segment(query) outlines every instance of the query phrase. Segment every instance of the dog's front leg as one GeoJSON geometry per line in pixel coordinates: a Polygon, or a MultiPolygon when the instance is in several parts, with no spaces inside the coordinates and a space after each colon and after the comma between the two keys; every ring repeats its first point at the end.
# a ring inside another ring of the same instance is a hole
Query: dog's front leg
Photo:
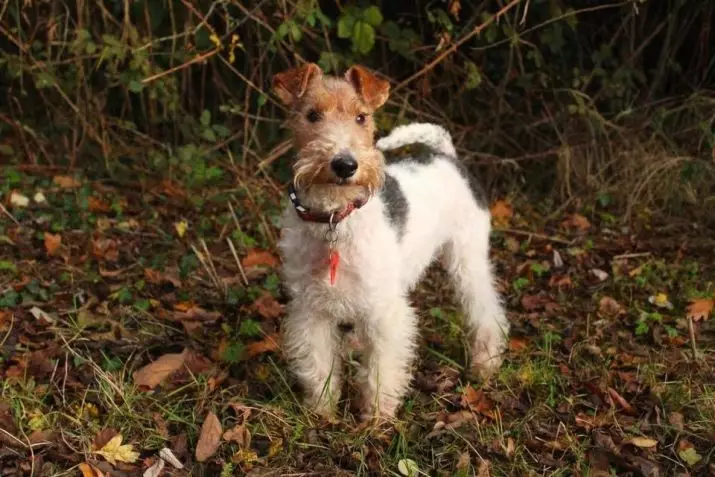
{"type": "Polygon", "coordinates": [[[366,337],[365,364],[359,376],[361,385],[363,409],[362,415],[363,419],[370,419],[375,417],[389,419],[393,417],[409,387],[411,379],[410,368],[414,358],[417,333],[417,316],[404,298],[400,297],[387,307],[375,311],[366,324],[366,337]]]}
{"type": "Polygon", "coordinates": [[[295,305],[283,323],[282,330],[284,351],[292,369],[303,388],[305,404],[319,414],[325,417],[332,417],[335,405],[339,399],[341,382],[341,367],[339,355],[339,339],[336,326],[333,320],[316,313],[306,306],[295,305]]]}

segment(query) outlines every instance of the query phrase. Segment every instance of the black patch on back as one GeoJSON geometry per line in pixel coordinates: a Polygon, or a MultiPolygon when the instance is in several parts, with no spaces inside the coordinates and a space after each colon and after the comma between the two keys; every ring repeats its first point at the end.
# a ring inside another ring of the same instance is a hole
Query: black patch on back
{"type": "Polygon", "coordinates": [[[486,193],[480,182],[475,175],[471,173],[464,163],[457,158],[449,157],[450,160],[458,170],[460,174],[468,183],[473,196],[475,200],[480,207],[485,209],[488,208],[488,202],[486,193]]]}
{"type": "Polygon", "coordinates": [[[391,224],[397,231],[398,238],[401,238],[404,234],[407,220],[407,216],[409,208],[408,203],[398,181],[388,173],[385,176],[385,181],[380,192],[380,196],[386,207],[387,216],[391,224]]]}

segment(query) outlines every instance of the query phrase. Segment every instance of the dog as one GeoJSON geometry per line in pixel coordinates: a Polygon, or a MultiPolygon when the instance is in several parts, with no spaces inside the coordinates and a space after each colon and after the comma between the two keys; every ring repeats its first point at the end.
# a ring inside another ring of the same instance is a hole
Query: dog
{"type": "Polygon", "coordinates": [[[436,257],[442,257],[459,296],[469,330],[472,368],[486,378],[501,366],[509,324],[494,284],[489,256],[490,214],[483,190],[460,163],[450,134],[440,126],[423,123],[400,126],[375,143],[373,113],[388,100],[390,84],[358,64],[349,68],[343,77],[325,75],[318,65],[310,63],[274,75],[271,88],[289,111],[288,124],[293,134],[297,158],[293,164],[294,178],[289,190],[290,203],[283,214],[279,248],[282,261],[282,274],[289,301],[281,332],[284,353],[304,392],[305,404],[325,417],[332,417],[341,391],[341,327],[351,326],[364,344],[364,360],[358,373],[361,418],[393,419],[410,385],[412,366],[417,352],[418,318],[407,296],[436,257]],[[431,151],[427,156],[407,158],[386,166],[383,152],[414,143],[425,144],[431,151]]]}

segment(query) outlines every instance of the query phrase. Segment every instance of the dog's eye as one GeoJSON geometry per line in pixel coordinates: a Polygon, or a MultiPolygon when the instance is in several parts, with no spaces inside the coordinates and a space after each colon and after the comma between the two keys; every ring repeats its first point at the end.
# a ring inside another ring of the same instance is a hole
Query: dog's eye
{"type": "Polygon", "coordinates": [[[367,114],[361,113],[356,116],[356,122],[361,125],[365,123],[367,114]]]}
{"type": "Polygon", "coordinates": [[[309,122],[313,123],[318,122],[321,118],[321,114],[317,111],[313,109],[307,113],[306,117],[309,122]]]}

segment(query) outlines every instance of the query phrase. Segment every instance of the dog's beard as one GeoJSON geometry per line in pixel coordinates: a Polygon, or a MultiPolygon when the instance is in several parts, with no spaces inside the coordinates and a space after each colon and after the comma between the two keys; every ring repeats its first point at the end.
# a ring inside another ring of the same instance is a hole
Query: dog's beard
{"type": "Polygon", "coordinates": [[[334,148],[322,143],[311,143],[302,150],[294,166],[294,175],[293,182],[301,200],[307,207],[319,210],[328,211],[343,209],[349,203],[359,200],[365,201],[372,197],[381,187],[384,181],[384,160],[381,153],[373,148],[358,155],[359,168],[355,175],[348,179],[337,178],[330,168],[330,162],[328,158],[334,156],[334,148]]]}

